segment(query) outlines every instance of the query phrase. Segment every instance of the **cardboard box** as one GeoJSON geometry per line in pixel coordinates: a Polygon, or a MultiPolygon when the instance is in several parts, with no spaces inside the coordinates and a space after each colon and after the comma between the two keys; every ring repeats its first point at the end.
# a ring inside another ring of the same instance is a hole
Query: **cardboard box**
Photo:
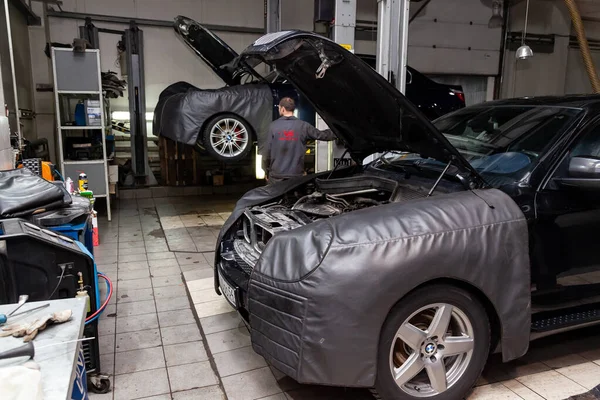
{"type": "Polygon", "coordinates": [[[118,181],[118,165],[110,165],[108,166],[109,178],[109,183],[117,183],[118,181]]]}
{"type": "Polygon", "coordinates": [[[224,175],[213,175],[213,186],[223,186],[224,184],[224,175]]]}

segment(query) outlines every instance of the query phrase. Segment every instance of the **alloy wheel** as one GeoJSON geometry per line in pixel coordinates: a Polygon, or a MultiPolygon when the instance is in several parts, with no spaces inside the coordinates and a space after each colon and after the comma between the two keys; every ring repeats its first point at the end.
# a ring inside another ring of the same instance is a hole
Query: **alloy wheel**
{"type": "Polygon", "coordinates": [[[436,303],[421,308],[404,321],[397,331],[390,349],[389,360],[390,370],[397,385],[406,393],[414,397],[430,397],[443,393],[459,381],[469,366],[474,351],[474,332],[471,322],[464,312],[457,307],[443,303],[436,303]]]}
{"type": "Polygon", "coordinates": [[[245,126],[238,120],[231,118],[224,118],[217,121],[213,126],[210,132],[210,144],[216,153],[224,157],[235,157],[243,153],[249,142],[249,134],[245,126]]]}

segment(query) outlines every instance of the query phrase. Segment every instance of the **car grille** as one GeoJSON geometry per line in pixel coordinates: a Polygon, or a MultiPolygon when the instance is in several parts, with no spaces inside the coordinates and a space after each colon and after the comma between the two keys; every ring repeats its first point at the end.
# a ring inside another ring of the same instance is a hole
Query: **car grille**
{"type": "Polygon", "coordinates": [[[258,260],[260,253],[254,248],[245,240],[240,239],[236,239],[233,243],[233,257],[235,261],[242,270],[248,274],[252,274],[251,273],[258,260]]]}
{"type": "Polygon", "coordinates": [[[251,274],[253,270],[253,266],[249,265],[237,252],[234,252],[234,258],[237,264],[243,271],[249,275],[251,274]]]}
{"type": "Polygon", "coordinates": [[[261,226],[257,224],[252,223],[250,219],[247,215],[244,215],[242,223],[243,227],[244,240],[250,245],[255,248],[256,252],[261,252],[265,247],[267,243],[272,237],[272,233],[267,230],[261,226]]]}

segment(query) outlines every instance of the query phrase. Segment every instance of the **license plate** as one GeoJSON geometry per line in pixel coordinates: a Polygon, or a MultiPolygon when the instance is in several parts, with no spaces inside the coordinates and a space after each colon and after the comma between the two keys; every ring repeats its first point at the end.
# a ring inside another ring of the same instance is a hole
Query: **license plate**
{"type": "Polygon", "coordinates": [[[237,309],[236,295],[236,291],[223,277],[219,272],[219,283],[221,291],[226,299],[233,307],[237,309]]]}

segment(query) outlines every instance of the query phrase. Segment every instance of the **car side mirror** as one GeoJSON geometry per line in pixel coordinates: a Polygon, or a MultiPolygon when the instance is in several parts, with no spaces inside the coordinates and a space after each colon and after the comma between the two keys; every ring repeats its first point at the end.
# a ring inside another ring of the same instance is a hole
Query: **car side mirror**
{"type": "Polygon", "coordinates": [[[593,158],[589,157],[573,157],[570,161],[568,171],[569,177],[574,178],[583,178],[600,179],[600,159],[593,158]]]}
{"type": "Polygon", "coordinates": [[[600,159],[595,158],[589,157],[574,157],[570,159],[568,170],[568,177],[554,179],[561,186],[569,188],[575,188],[589,190],[595,190],[600,191],[600,159]]]}

